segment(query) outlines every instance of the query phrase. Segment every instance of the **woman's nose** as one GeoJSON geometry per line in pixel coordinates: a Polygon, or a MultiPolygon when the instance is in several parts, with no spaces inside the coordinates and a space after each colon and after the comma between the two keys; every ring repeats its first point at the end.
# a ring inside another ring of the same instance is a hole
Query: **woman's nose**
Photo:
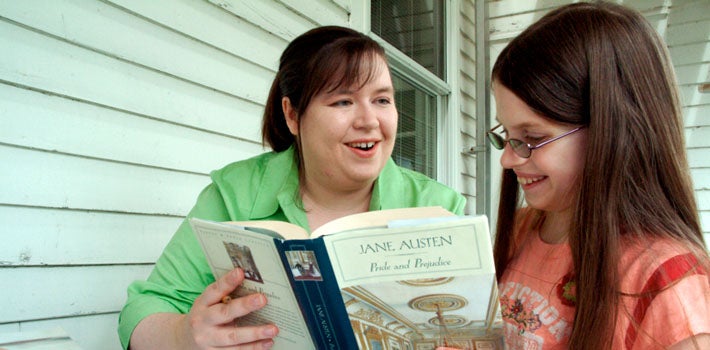
{"type": "Polygon", "coordinates": [[[376,110],[374,107],[367,104],[363,104],[357,111],[357,116],[354,125],[357,128],[373,129],[379,127],[379,121],[376,110]]]}

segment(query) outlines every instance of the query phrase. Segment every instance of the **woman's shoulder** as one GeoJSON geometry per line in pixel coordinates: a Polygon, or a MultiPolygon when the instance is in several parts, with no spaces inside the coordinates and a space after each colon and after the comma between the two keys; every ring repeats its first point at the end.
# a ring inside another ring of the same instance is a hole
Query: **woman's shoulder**
{"type": "Polygon", "coordinates": [[[264,174],[271,173],[282,178],[291,171],[295,163],[293,157],[293,153],[291,149],[281,152],[267,152],[245,159],[233,162],[219,169],[215,170],[210,173],[213,182],[218,185],[249,182],[253,184],[254,181],[261,181],[264,174]]]}
{"type": "Polygon", "coordinates": [[[392,200],[407,202],[406,205],[415,206],[440,205],[457,214],[462,214],[466,203],[465,197],[461,193],[446,185],[419,172],[391,164],[389,164],[382,172],[378,181],[378,186],[384,191],[391,194],[401,192],[398,198],[392,200]]]}

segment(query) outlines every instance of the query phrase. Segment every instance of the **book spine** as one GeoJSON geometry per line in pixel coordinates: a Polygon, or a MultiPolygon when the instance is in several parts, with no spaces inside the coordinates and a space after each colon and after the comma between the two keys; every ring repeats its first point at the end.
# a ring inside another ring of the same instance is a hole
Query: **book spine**
{"type": "Polygon", "coordinates": [[[306,240],[289,240],[277,242],[279,252],[293,289],[309,328],[312,338],[318,349],[358,349],[357,344],[342,296],[339,288],[322,238],[306,240]]]}

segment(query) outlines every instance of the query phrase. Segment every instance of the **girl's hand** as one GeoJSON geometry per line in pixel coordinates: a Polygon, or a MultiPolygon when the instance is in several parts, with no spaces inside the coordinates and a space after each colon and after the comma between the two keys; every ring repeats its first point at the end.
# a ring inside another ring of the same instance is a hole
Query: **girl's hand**
{"type": "Polygon", "coordinates": [[[263,294],[253,294],[230,300],[226,297],[244,281],[244,273],[238,267],[207,287],[203,293],[196,299],[184,323],[186,334],[191,347],[195,349],[269,349],[273,344],[272,338],[278,334],[278,328],[272,324],[258,326],[240,327],[235,326],[235,319],[246,315],[265,306],[268,301],[263,294]]]}

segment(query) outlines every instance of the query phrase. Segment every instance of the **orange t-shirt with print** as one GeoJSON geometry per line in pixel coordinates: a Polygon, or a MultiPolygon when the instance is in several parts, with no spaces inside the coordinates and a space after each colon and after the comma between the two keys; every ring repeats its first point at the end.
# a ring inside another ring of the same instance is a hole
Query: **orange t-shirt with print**
{"type": "MultiPolygon", "coordinates": [[[[627,242],[620,266],[622,298],[614,338],[613,349],[662,349],[695,334],[710,333],[710,283],[707,272],[699,266],[690,251],[677,242],[659,239],[649,242],[627,242]]],[[[521,240],[519,254],[512,259],[499,282],[500,299],[508,349],[567,349],[575,315],[574,300],[576,289],[569,273],[572,269],[571,251],[567,244],[547,244],[539,238],[539,232],[533,229],[519,236],[521,240]]]]}

